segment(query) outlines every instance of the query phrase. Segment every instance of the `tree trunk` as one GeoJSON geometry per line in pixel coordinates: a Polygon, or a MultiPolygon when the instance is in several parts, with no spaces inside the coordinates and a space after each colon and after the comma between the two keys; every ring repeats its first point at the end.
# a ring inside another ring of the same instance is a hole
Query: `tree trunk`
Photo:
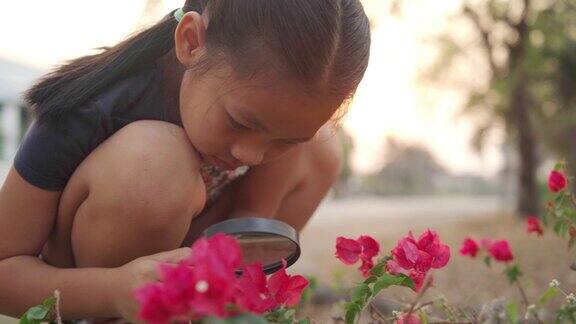
{"type": "Polygon", "coordinates": [[[536,152],[536,142],[529,112],[530,102],[528,87],[527,69],[530,68],[524,62],[529,34],[529,27],[527,23],[527,19],[530,8],[530,0],[524,0],[524,9],[521,21],[515,26],[518,34],[518,41],[510,48],[508,64],[510,73],[514,76],[511,79],[512,87],[509,99],[510,99],[510,121],[516,132],[517,147],[519,158],[519,165],[517,213],[522,217],[526,217],[537,214],[539,210],[539,203],[536,176],[537,165],[536,152]]]}
{"type": "Polygon", "coordinates": [[[536,176],[537,165],[536,150],[536,142],[528,110],[528,95],[526,87],[526,80],[523,73],[517,73],[518,77],[514,82],[514,89],[512,90],[510,106],[511,110],[511,118],[516,130],[517,140],[517,147],[519,158],[519,166],[517,212],[521,217],[526,217],[537,214],[539,210],[539,203],[536,176]]]}

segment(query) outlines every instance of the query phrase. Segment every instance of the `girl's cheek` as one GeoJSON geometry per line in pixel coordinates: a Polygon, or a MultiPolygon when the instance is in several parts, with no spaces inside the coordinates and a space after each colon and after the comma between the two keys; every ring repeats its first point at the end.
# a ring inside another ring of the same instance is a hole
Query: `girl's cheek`
{"type": "Polygon", "coordinates": [[[264,161],[268,161],[273,160],[277,158],[285,153],[295,146],[282,146],[280,147],[273,147],[268,150],[265,155],[264,160],[264,161]]]}

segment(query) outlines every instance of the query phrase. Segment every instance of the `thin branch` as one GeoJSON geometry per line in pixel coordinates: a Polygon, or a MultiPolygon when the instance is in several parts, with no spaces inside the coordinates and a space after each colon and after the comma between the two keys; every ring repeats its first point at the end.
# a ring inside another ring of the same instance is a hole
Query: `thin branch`
{"type": "Polygon", "coordinates": [[[370,305],[370,312],[373,319],[377,320],[381,320],[386,321],[386,318],[384,314],[383,315],[374,304],[373,302],[370,302],[369,307],[370,305]]]}
{"type": "Polygon", "coordinates": [[[492,74],[499,75],[499,69],[497,66],[493,56],[493,46],[490,40],[490,32],[481,24],[480,17],[476,11],[467,3],[465,3],[463,9],[464,15],[468,16],[474,25],[481,36],[482,43],[492,74]]]}
{"type": "Polygon", "coordinates": [[[408,311],[405,316],[408,317],[415,311],[416,305],[417,305],[419,301],[423,296],[431,285],[432,281],[431,277],[427,277],[420,291],[412,303],[409,310],[408,311]]]}
{"type": "Polygon", "coordinates": [[[515,23],[511,19],[508,14],[510,4],[507,1],[507,7],[503,15],[499,15],[496,13],[496,9],[494,7],[494,0],[491,0],[488,5],[489,7],[489,12],[493,21],[502,21],[506,23],[510,28],[514,28],[515,23]]]}
{"type": "MultiPolygon", "coordinates": [[[[530,12],[531,0],[523,0],[523,8],[520,17],[519,21],[512,26],[518,35],[517,41],[514,43],[507,43],[508,51],[509,49],[511,59],[517,58],[523,54],[524,49],[525,45],[524,44],[529,32],[529,27],[527,21],[528,16],[530,12]]],[[[512,65],[511,68],[515,68],[512,65]]]]}
{"type": "Polygon", "coordinates": [[[54,294],[56,301],[55,307],[56,313],[56,320],[57,324],[62,324],[62,320],[60,312],[60,292],[57,288],[54,292],[54,294]]]}
{"type": "MultiPolygon", "coordinates": [[[[521,294],[525,305],[527,310],[530,305],[527,295],[523,287],[517,279],[515,282],[521,294]]],[[[538,323],[543,323],[536,312],[531,313],[533,314],[538,323]]]]}

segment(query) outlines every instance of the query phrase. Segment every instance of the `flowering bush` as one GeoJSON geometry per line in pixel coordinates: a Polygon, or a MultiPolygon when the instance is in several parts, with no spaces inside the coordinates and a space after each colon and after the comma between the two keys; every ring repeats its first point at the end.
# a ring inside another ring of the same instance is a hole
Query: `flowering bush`
{"type": "MultiPolygon", "coordinates": [[[[390,255],[382,256],[375,265],[372,260],[380,251],[380,246],[376,240],[369,236],[361,236],[356,240],[338,236],[336,243],[336,257],[346,264],[351,265],[362,259],[362,264],[359,270],[366,279],[352,289],[350,301],[345,304],[345,323],[356,323],[359,319],[362,312],[367,306],[371,306],[371,314],[378,321],[387,321],[370,302],[384,289],[393,285],[409,287],[422,296],[431,283],[431,278],[426,280],[428,273],[431,269],[438,269],[444,267],[450,259],[450,248],[441,242],[437,233],[431,230],[427,230],[416,240],[411,232],[405,237],[398,241],[397,245],[390,251],[390,255]]],[[[397,314],[398,323],[420,323],[420,317],[414,314],[416,301],[405,314],[397,314]]]]}
{"type": "Polygon", "coordinates": [[[546,204],[547,213],[543,215],[542,220],[545,225],[553,225],[554,232],[559,236],[565,238],[567,234],[569,235],[568,246],[571,247],[576,243],[576,198],[570,187],[570,182],[567,176],[565,164],[566,163],[562,162],[557,164],[549,176],[548,183],[548,187],[554,195],[554,199],[546,204]]]}

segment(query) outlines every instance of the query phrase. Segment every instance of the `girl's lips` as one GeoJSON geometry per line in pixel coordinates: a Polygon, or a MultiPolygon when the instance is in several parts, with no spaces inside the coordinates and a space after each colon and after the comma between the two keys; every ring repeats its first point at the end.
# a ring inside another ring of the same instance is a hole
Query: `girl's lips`
{"type": "Polygon", "coordinates": [[[214,156],[206,155],[202,154],[202,158],[206,163],[217,166],[218,167],[225,170],[233,170],[235,169],[240,166],[238,165],[231,164],[218,158],[214,156]]]}

